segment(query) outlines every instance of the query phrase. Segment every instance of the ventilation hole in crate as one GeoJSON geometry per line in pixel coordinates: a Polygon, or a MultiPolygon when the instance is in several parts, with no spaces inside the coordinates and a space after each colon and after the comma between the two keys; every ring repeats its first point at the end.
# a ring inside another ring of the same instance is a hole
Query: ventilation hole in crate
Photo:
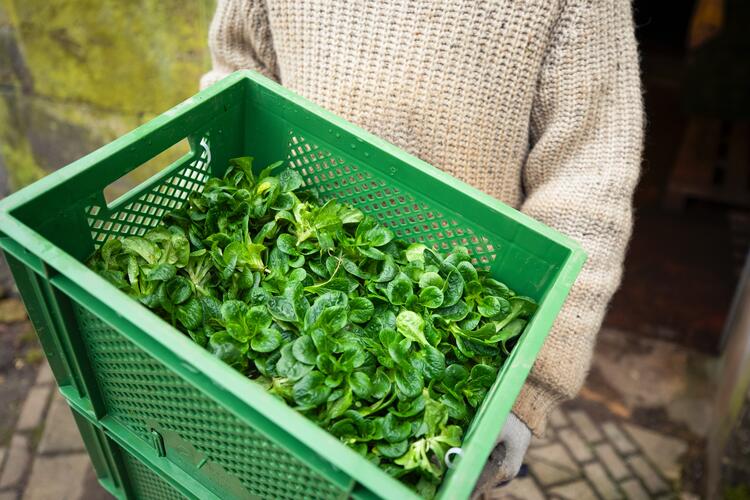
{"type": "Polygon", "coordinates": [[[157,225],[166,211],[179,208],[192,191],[202,191],[205,181],[210,177],[211,159],[210,145],[208,139],[204,137],[200,141],[200,149],[199,158],[193,161],[160,184],[141,194],[134,200],[115,210],[111,210],[106,207],[95,205],[87,207],[86,211],[89,216],[88,223],[92,231],[92,237],[98,249],[100,243],[111,237],[118,237],[136,234],[142,235],[148,229],[157,225]],[[127,224],[117,224],[121,222],[127,221],[127,224]]]}

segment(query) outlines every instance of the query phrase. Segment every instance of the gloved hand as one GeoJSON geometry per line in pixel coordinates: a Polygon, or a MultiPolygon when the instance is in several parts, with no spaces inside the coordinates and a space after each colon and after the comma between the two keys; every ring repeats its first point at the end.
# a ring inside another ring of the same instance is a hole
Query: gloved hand
{"type": "Polygon", "coordinates": [[[499,484],[511,480],[518,474],[531,439],[531,430],[514,413],[510,413],[498,438],[494,448],[482,472],[472,495],[472,499],[479,499],[483,494],[488,493],[499,484]]]}

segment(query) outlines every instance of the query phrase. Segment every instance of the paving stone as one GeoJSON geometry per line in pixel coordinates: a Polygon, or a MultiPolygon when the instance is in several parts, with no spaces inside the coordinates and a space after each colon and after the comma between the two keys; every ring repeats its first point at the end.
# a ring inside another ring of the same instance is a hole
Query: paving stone
{"type": "Polygon", "coordinates": [[[54,377],[51,369],[49,363],[45,360],[39,370],[35,383],[37,385],[46,385],[54,382],[54,377]]]}
{"type": "Polygon", "coordinates": [[[542,446],[550,444],[554,442],[556,435],[555,431],[550,427],[548,427],[544,436],[542,437],[532,436],[529,447],[533,447],[542,446]]]}
{"type": "Polygon", "coordinates": [[[34,386],[29,392],[23,405],[16,427],[19,430],[30,430],[38,426],[41,422],[51,389],[49,386],[34,386]]]}
{"type": "Polygon", "coordinates": [[[530,470],[533,474],[544,487],[578,479],[581,477],[581,472],[555,464],[551,464],[546,462],[533,462],[528,465],[530,470]]]}
{"type": "Polygon", "coordinates": [[[85,492],[79,500],[112,500],[112,495],[104,489],[102,485],[99,482],[95,471],[93,467],[89,467],[84,482],[84,488],[85,492]]]}
{"type": "Polygon", "coordinates": [[[527,454],[527,462],[534,476],[545,486],[574,479],[581,477],[581,472],[579,467],[560,443],[554,444],[529,450],[527,454]]]}
{"type": "Polygon", "coordinates": [[[602,498],[607,499],[618,499],[622,497],[615,483],[610,479],[602,465],[596,462],[584,465],[584,474],[602,498]]]}
{"type": "Polygon", "coordinates": [[[641,484],[637,479],[631,479],[620,484],[620,485],[626,496],[627,500],[650,500],[650,497],[641,484]]]}
{"type": "Polygon", "coordinates": [[[543,446],[545,446],[551,443],[550,439],[547,437],[541,438],[533,435],[529,445],[529,448],[533,448],[543,446]]]}
{"type": "Polygon", "coordinates": [[[627,432],[665,477],[672,481],[676,481],[680,478],[681,472],[680,458],[687,450],[687,445],[684,441],[657,433],[653,431],[631,424],[624,424],[623,426],[627,432]]]}
{"type": "Polygon", "coordinates": [[[572,427],[567,429],[564,429],[559,432],[559,438],[568,448],[576,460],[580,462],[585,462],[591,460],[593,456],[590,445],[584,441],[578,433],[572,427]]]}
{"type": "Polygon", "coordinates": [[[0,500],[18,500],[18,494],[15,492],[11,491],[7,491],[5,492],[1,492],[0,495],[0,500]]]}
{"type": "Polygon", "coordinates": [[[584,438],[590,443],[594,443],[600,441],[602,438],[602,434],[594,423],[587,414],[580,410],[568,412],[568,416],[584,438]]]}
{"type": "Polygon", "coordinates": [[[559,408],[556,408],[549,416],[549,422],[552,426],[557,428],[566,426],[569,422],[563,411],[559,408]]]}
{"type": "Polygon", "coordinates": [[[610,421],[601,425],[601,428],[608,439],[621,454],[625,455],[633,453],[637,451],[636,447],[633,444],[614,422],[610,421]]]}
{"type": "Polygon", "coordinates": [[[653,494],[662,493],[669,490],[669,487],[666,483],[643,457],[639,455],[628,457],[627,461],[630,466],[638,477],[642,480],[649,492],[653,494]]]}
{"type": "Polygon", "coordinates": [[[631,475],[630,471],[611,445],[607,443],[601,443],[594,448],[599,461],[604,464],[604,465],[612,477],[617,481],[619,481],[631,475]]]}
{"type": "Polygon", "coordinates": [[[485,496],[486,499],[497,500],[546,500],[542,491],[536,483],[533,478],[529,477],[515,479],[504,486],[495,489],[485,496]]]}
{"type": "Polygon", "coordinates": [[[552,498],[560,498],[568,500],[596,500],[597,498],[594,492],[585,480],[581,480],[556,487],[548,491],[549,496],[552,498]]]}
{"type": "Polygon", "coordinates": [[[83,450],[84,446],[70,409],[62,396],[57,392],[51,404],[41,441],[39,447],[39,452],[43,454],[52,452],[69,451],[76,451],[83,450]]]}
{"type": "Polygon", "coordinates": [[[16,434],[11,439],[10,445],[6,455],[8,455],[0,477],[0,488],[12,486],[19,482],[25,473],[28,467],[30,456],[28,449],[27,437],[16,434]]]}
{"type": "Polygon", "coordinates": [[[59,455],[52,457],[40,456],[35,460],[27,487],[22,498],[26,500],[45,500],[53,498],[61,500],[78,500],[83,494],[86,475],[90,466],[89,457],[84,453],[59,455]]]}

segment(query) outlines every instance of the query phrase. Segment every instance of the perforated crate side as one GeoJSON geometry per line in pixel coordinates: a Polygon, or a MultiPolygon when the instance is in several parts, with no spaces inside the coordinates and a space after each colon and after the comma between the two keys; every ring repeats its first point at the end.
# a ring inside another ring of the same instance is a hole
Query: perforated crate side
{"type": "Polygon", "coordinates": [[[114,237],[141,236],[148,230],[158,225],[165,213],[180,208],[192,191],[200,192],[211,175],[211,155],[210,142],[207,137],[202,137],[198,142],[200,149],[195,158],[184,167],[150,188],[133,199],[128,199],[125,204],[112,208],[94,203],[86,208],[87,221],[95,247],[99,248],[107,239],[114,237]]]}
{"type": "Polygon", "coordinates": [[[133,493],[138,500],[185,500],[184,496],[137,459],[125,451],[122,451],[123,461],[128,474],[128,480],[133,493]]]}
{"type": "Polygon", "coordinates": [[[266,498],[297,500],[301,498],[318,499],[340,498],[347,494],[293,456],[242,422],[235,416],[179,377],[158,361],[81,306],[75,305],[75,313],[108,414],[132,431],[146,442],[152,442],[151,428],[155,425],[177,434],[214,463],[239,480],[249,493],[266,498]]]}
{"type": "Polygon", "coordinates": [[[423,243],[437,250],[445,252],[457,246],[465,246],[471,255],[473,263],[487,270],[496,258],[495,246],[486,235],[478,233],[469,221],[464,220],[456,214],[448,214],[431,204],[419,189],[406,189],[395,184],[393,179],[386,178],[365,163],[354,162],[332,151],[318,140],[309,138],[292,128],[287,146],[287,165],[301,174],[308,188],[316,190],[323,200],[334,199],[358,208],[376,218],[381,224],[392,229],[398,238],[406,241],[423,243]]]}

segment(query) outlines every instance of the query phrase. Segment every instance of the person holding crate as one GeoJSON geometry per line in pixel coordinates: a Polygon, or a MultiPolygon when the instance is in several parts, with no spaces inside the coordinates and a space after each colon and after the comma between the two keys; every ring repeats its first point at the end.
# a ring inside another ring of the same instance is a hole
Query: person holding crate
{"type": "Polygon", "coordinates": [[[571,237],[582,245],[589,257],[562,310],[503,429],[475,491],[478,495],[517,475],[532,434],[543,436],[549,413],[563,401],[575,396],[585,379],[606,306],[619,283],[632,224],[632,195],[638,179],[643,139],[643,113],[637,51],[630,4],[624,0],[535,0],[519,3],[391,0],[346,2],[259,0],[219,0],[209,36],[213,67],[200,81],[204,87],[239,69],[254,69],[322,106],[571,237]]]}

